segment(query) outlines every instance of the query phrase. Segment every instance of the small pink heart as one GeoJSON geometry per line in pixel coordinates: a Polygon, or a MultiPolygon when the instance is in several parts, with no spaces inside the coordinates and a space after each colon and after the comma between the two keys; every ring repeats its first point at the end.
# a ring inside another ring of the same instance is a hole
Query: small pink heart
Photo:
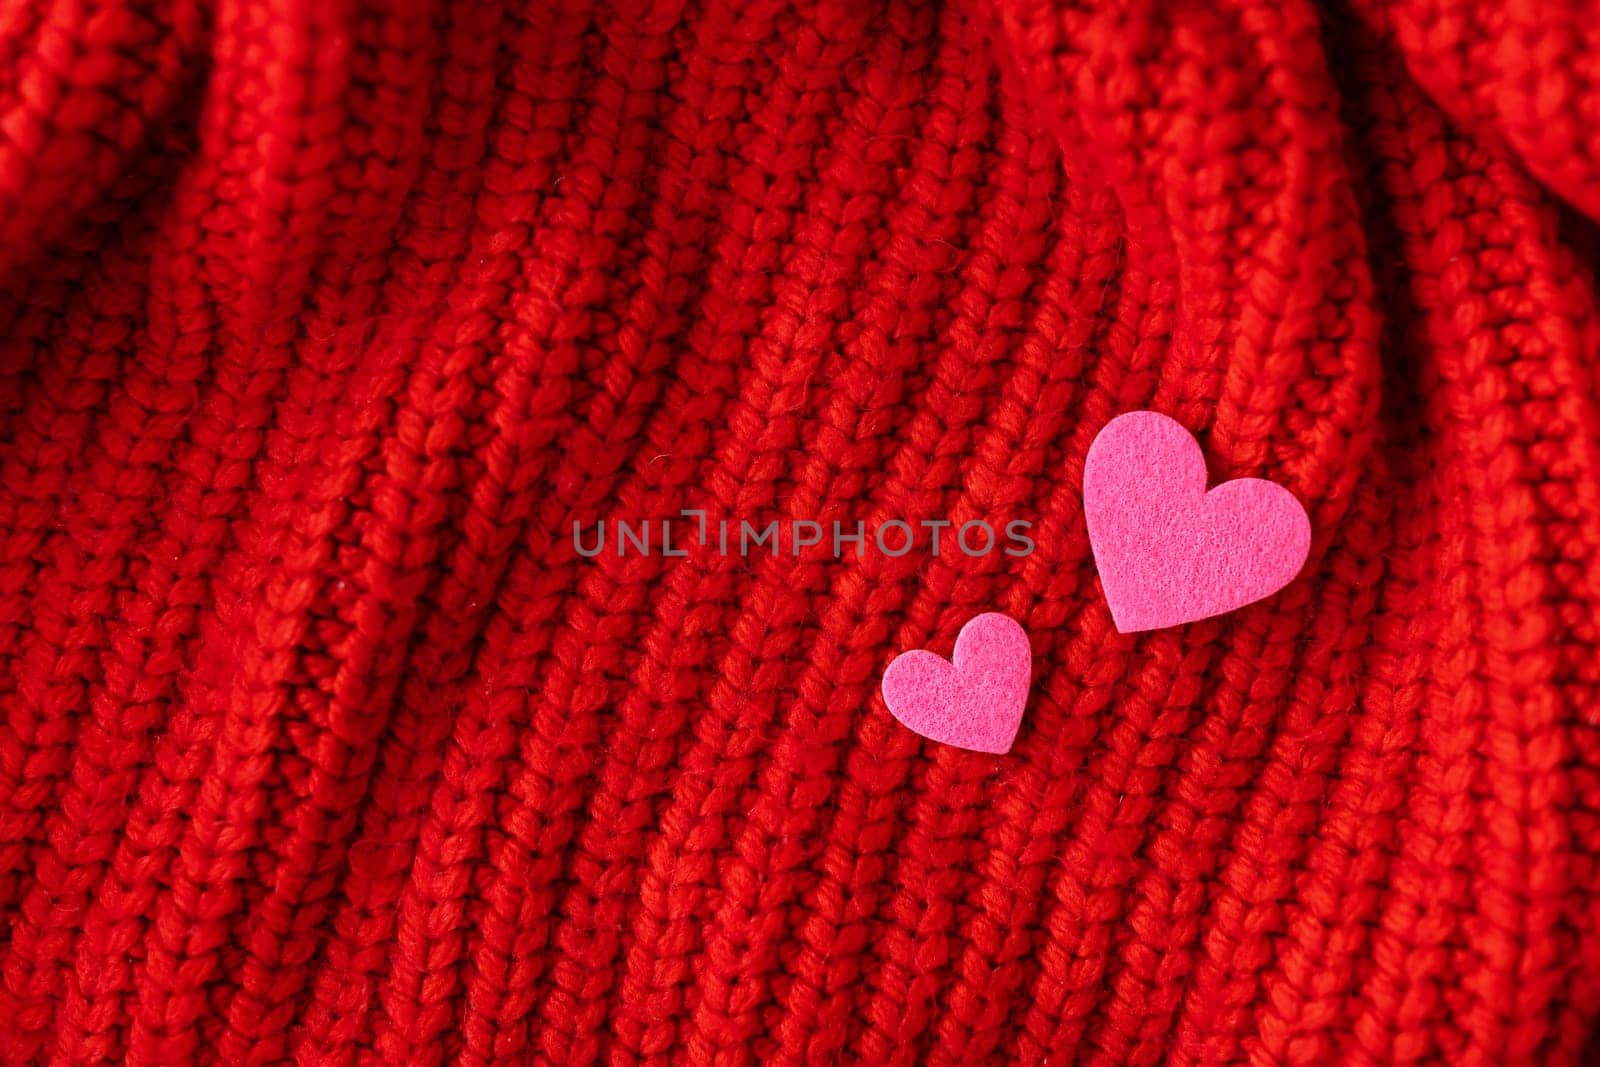
{"type": "Polygon", "coordinates": [[[881,687],[887,706],[897,720],[923,737],[969,750],[998,754],[1009,751],[1019,727],[1027,698],[1031,674],[1031,650],[1026,633],[1016,621],[1003,614],[986,612],[971,619],[958,634],[951,661],[925,650],[911,650],[896,657],[885,670],[881,687]]]}
{"type": "Polygon", "coordinates": [[[1116,417],[1099,432],[1088,453],[1083,480],[1085,512],[1092,549],[1113,620],[1119,632],[1128,633],[1172,626],[1225,613],[1271,595],[1290,583],[1304,565],[1310,548],[1310,521],[1302,504],[1285,488],[1263,479],[1245,478],[1225,482],[1207,492],[1205,459],[1197,442],[1179,423],[1154,411],[1135,411],[1116,417]]]}

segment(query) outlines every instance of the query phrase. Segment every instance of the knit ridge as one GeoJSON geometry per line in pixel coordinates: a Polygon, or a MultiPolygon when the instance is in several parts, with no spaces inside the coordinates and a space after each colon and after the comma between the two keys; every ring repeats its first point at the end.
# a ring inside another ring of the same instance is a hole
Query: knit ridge
{"type": "Polygon", "coordinates": [[[1588,1064],[1600,1056],[1600,15],[1587,3],[1066,0],[857,0],[92,2],[14,0],[0,23],[0,1062],[524,1064],[1588,1064]],[[1112,626],[1082,516],[1084,455],[1109,419],[1148,408],[1194,432],[1214,478],[1270,477],[1307,505],[1314,541],[1302,575],[1277,595],[1223,617],[1127,636],[1112,626]],[[878,686],[891,658],[914,647],[948,655],[963,623],[1002,611],[1027,629],[1035,674],[1014,749],[997,757],[923,741],[887,713],[878,686]],[[957,529],[1025,521],[1032,552],[958,551],[957,529]],[[647,523],[653,550],[579,552],[572,529],[647,523]],[[784,530],[777,550],[722,550],[718,523],[784,530]],[[883,552],[871,533],[898,519],[915,532],[910,552],[883,552]],[[818,523],[820,543],[792,549],[793,523],[818,523]]]}

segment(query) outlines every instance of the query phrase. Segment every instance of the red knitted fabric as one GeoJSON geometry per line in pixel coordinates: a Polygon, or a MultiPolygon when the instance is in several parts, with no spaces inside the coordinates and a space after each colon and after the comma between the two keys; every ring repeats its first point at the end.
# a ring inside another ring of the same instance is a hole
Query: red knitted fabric
{"type": "Polygon", "coordinates": [[[661,3],[6,0],[0,7],[0,1044],[4,1063],[1211,1064],[1566,1064],[1593,1055],[1600,981],[1600,10],[1552,0],[948,0],[717,0],[661,3]],[[1080,488],[1086,447],[1109,418],[1135,408],[1169,413],[1198,435],[1215,478],[1270,477],[1307,504],[1315,540],[1301,577],[1273,598],[1211,621],[1127,636],[1112,627],[1085,533],[1080,488]],[[1033,687],[1014,750],[997,757],[924,742],[887,714],[877,687],[888,660],[911,647],[947,654],[962,623],[986,610],[1017,618],[1033,643],[1033,687]],[[1031,554],[809,549],[579,554],[572,526],[675,517],[692,508],[716,523],[1030,522],[1031,554]]]}

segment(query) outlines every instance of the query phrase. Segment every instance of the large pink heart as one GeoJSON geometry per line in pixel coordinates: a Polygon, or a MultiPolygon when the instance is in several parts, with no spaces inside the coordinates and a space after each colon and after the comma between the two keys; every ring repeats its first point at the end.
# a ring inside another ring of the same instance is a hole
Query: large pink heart
{"type": "Polygon", "coordinates": [[[1083,482],[1086,522],[1101,581],[1116,628],[1125,633],[1172,626],[1225,613],[1271,595],[1289,583],[1304,565],[1310,546],[1310,523],[1304,508],[1288,490],[1267,480],[1248,478],[1225,482],[1207,492],[1205,459],[1197,442],[1180,424],[1154,411],[1136,411],[1116,417],[1101,430],[1088,451],[1083,482]]]}
{"type": "Polygon", "coordinates": [[[912,650],[899,655],[886,667],[881,688],[889,710],[902,724],[926,738],[970,750],[997,754],[1009,751],[1021,721],[1031,678],[1031,651],[1027,635],[1018,622],[998,612],[977,615],[960,630],[951,661],[925,650],[912,650]]]}

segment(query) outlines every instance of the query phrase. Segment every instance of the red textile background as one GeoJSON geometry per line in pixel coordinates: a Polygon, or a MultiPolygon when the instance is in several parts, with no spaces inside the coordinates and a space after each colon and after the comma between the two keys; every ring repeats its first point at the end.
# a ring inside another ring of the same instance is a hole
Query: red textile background
{"type": "Polygon", "coordinates": [[[766,1063],[1580,1063],[1600,1015],[1600,258],[1600,13],[1588,3],[1252,0],[531,3],[230,0],[212,4],[7,0],[0,7],[0,1043],[4,1062],[766,1063]],[[1216,477],[1270,476],[1308,502],[1316,537],[1304,575],[1280,595],[1224,618],[1131,637],[1112,630],[1088,550],[1077,489],[1088,441],[1112,415],[1160,409],[1198,433],[1216,477]],[[570,524],[699,509],[713,518],[1033,520],[1032,556],[577,557],[570,524]],[[989,609],[1020,619],[1034,642],[1034,688],[1015,750],[998,758],[923,743],[888,717],[876,683],[894,653],[923,645],[945,653],[963,621],[989,609]]]}

